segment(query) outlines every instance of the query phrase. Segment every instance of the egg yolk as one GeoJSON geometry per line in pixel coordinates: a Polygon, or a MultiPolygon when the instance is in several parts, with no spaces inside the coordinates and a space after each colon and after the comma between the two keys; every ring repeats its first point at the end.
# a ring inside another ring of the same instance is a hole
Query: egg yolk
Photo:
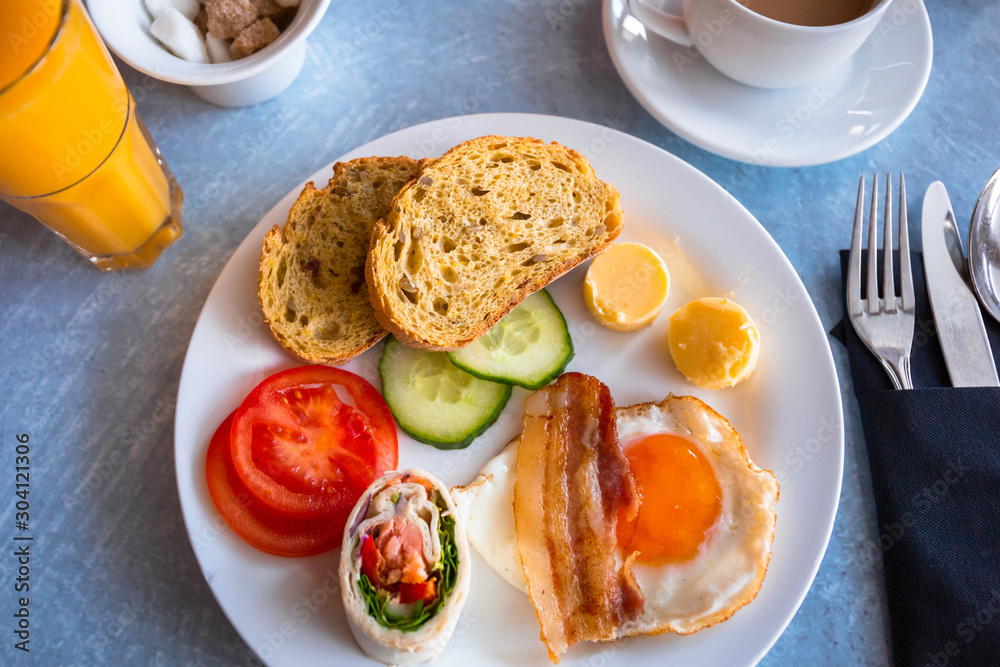
{"type": "Polygon", "coordinates": [[[621,511],[617,526],[617,542],[626,555],[639,550],[638,562],[656,566],[688,560],[695,556],[708,531],[715,523],[721,511],[721,489],[712,465],[696,446],[685,438],[667,434],[657,434],[645,437],[627,446],[624,451],[642,499],[638,514],[629,522],[621,511]]]}

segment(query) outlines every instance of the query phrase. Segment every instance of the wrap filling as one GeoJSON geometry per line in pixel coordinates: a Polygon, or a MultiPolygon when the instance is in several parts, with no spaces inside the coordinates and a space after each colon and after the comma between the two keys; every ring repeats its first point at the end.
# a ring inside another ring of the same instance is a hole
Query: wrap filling
{"type": "Polygon", "coordinates": [[[434,484],[415,475],[402,474],[371,496],[365,516],[352,533],[354,570],[358,575],[358,586],[366,605],[366,612],[385,628],[403,631],[415,631],[436,615],[455,587],[458,570],[458,552],[455,540],[455,519],[448,510],[448,504],[434,484]]]}

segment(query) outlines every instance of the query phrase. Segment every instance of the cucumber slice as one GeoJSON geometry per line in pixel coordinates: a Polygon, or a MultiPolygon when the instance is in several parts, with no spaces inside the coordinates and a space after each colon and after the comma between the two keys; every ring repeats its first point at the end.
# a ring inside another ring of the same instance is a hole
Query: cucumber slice
{"type": "Polygon", "coordinates": [[[546,290],[541,290],[530,295],[479,339],[464,348],[447,353],[455,365],[478,378],[511,384],[533,390],[541,388],[561,374],[574,355],[574,348],[564,317],[546,290]]]}
{"type": "Polygon", "coordinates": [[[384,398],[400,428],[416,439],[441,449],[459,449],[467,446],[495,422],[503,410],[511,394],[511,386],[477,378],[455,367],[444,352],[434,352],[410,348],[389,337],[383,351],[379,366],[384,398]]]}

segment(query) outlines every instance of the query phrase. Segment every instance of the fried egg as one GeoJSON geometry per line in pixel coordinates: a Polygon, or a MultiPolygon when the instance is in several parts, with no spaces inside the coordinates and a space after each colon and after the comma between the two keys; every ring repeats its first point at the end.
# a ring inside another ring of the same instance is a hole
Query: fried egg
{"type": "MultiPolygon", "coordinates": [[[[620,515],[617,527],[618,563],[636,553],[631,569],[646,601],[642,616],[621,626],[619,636],[673,632],[687,635],[729,618],[757,595],[766,573],[775,526],[779,487],[772,472],[758,468],[750,459],[740,436],[724,418],[697,398],[669,396],[660,403],[648,403],[617,409],[617,428],[620,442],[643,500],[638,513],[631,521],[620,515]]],[[[452,488],[452,496],[465,516],[469,540],[487,564],[522,592],[528,591],[518,553],[513,514],[513,498],[518,442],[515,438],[468,486],[452,488]]]]}

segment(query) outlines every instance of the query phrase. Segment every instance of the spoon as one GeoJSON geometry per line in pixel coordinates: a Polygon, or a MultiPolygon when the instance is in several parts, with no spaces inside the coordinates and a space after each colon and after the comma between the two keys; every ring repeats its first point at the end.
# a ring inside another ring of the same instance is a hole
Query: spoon
{"type": "Polygon", "coordinates": [[[970,272],[973,286],[982,305],[993,318],[1000,322],[1000,244],[1000,169],[989,178],[979,197],[972,216],[969,239],[969,258],[970,272]]]}

